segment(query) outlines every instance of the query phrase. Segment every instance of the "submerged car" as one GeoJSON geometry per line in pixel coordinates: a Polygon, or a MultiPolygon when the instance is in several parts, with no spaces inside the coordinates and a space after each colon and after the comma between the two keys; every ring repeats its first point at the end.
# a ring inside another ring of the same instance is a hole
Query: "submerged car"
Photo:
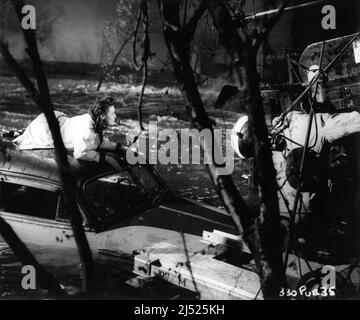
{"type": "MultiPolygon", "coordinates": [[[[88,241],[94,256],[107,254],[113,256],[126,254],[133,257],[134,277],[128,284],[139,286],[154,278],[159,278],[186,289],[199,292],[202,299],[252,299],[258,295],[260,286],[257,274],[252,270],[253,266],[244,268],[237,263],[232,263],[228,256],[230,251],[234,249],[238,250],[242,243],[236,232],[231,219],[226,213],[218,209],[176,196],[171,192],[154,168],[148,164],[129,165],[123,154],[112,154],[117,160],[122,170],[116,170],[105,163],[88,162],[74,159],[69,153],[68,160],[77,182],[75,198],[80,212],[88,241]]],[[[31,248],[33,244],[40,248],[43,253],[50,250],[66,255],[67,249],[76,249],[76,244],[68,217],[64,208],[62,188],[53,149],[18,151],[9,141],[0,154],[0,216],[7,221],[22,240],[31,248]]],[[[252,259],[250,253],[244,249],[243,258],[247,254],[246,265],[252,259]]]]}

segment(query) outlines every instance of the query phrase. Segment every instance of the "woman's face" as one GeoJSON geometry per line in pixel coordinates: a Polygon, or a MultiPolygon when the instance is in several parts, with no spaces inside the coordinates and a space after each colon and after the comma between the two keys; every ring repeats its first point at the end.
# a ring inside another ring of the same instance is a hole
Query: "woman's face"
{"type": "Polygon", "coordinates": [[[113,106],[109,106],[111,107],[108,107],[106,112],[105,115],[105,122],[106,126],[114,126],[116,124],[115,119],[116,121],[115,107],[113,106]]]}

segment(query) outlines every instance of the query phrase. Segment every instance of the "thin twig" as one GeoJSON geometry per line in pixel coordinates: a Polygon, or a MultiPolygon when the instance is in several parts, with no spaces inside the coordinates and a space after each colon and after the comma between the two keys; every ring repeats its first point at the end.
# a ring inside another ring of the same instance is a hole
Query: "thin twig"
{"type": "MultiPolygon", "coordinates": [[[[112,61],[112,62],[109,67],[109,70],[112,70],[118,58],[125,47],[130,40],[132,36],[130,35],[128,35],[125,39],[118,51],[115,55],[112,61]]],[[[107,74],[105,71],[102,74],[102,75],[101,79],[100,79],[96,90],[99,91],[103,82],[105,81],[107,74]]]]}
{"type": "Polygon", "coordinates": [[[144,94],[148,76],[148,70],[147,61],[144,62],[143,73],[143,78],[142,87],[139,99],[137,110],[138,122],[139,122],[140,130],[143,131],[144,129],[142,122],[142,106],[144,94]]]}
{"type": "Polygon", "coordinates": [[[149,24],[147,1],[145,0],[141,0],[137,21],[133,37],[133,62],[135,67],[138,71],[141,70],[143,71],[143,76],[142,87],[137,108],[137,112],[140,130],[143,131],[144,129],[142,122],[142,105],[146,86],[148,77],[148,59],[152,57],[152,54],[150,50],[149,24]],[[143,37],[143,52],[141,60],[141,64],[138,63],[137,58],[136,47],[137,35],[139,31],[140,25],[141,21],[144,34],[143,37]]]}

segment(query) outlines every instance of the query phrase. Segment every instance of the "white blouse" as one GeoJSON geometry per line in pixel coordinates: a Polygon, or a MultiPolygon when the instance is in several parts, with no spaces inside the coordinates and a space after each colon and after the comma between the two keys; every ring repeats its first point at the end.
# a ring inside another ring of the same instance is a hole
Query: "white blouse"
{"type": "MultiPolygon", "coordinates": [[[[55,110],[55,115],[58,120],[61,134],[66,149],[73,150],[73,154],[76,159],[99,162],[100,160],[99,148],[112,150],[116,148],[116,143],[112,142],[105,138],[101,144],[99,134],[94,131],[94,122],[90,114],[85,114],[73,117],[68,117],[63,113],[55,110]]],[[[22,135],[15,139],[14,141],[21,150],[36,149],[53,148],[53,141],[47,121],[44,114],[41,114],[31,122],[22,135]]]]}

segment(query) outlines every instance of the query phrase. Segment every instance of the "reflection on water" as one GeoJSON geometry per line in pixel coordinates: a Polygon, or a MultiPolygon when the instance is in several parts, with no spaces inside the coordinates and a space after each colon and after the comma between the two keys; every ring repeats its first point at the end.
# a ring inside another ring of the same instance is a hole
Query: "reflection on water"
{"type": "MultiPolygon", "coordinates": [[[[129,85],[108,84],[99,92],[95,91],[96,85],[95,81],[82,80],[50,79],[49,84],[55,109],[62,111],[71,116],[86,112],[89,106],[98,97],[108,94],[113,95],[117,102],[118,125],[110,129],[107,133],[111,139],[126,144],[126,135],[135,135],[140,131],[136,117],[136,107],[140,88],[129,85]]],[[[184,196],[212,205],[223,208],[215,190],[203,165],[156,165],[157,169],[172,190],[184,196]]],[[[169,128],[177,130],[190,127],[190,122],[186,115],[183,101],[177,90],[170,88],[164,88],[158,89],[151,87],[146,90],[146,97],[143,109],[145,124],[151,121],[156,121],[160,131],[169,128]]],[[[0,131],[4,129],[21,129],[27,126],[39,113],[38,109],[26,95],[24,91],[15,78],[0,78],[0,131]]],[[[132,262],[131,258],[113,258],[98,256],[96,262],[97,288],[100,296],[134,299],[140,297],[139,293],[129,292],[129,288],[123,285],[124,280],[131,276],[132,262]]],[[[12,297],[29,298],[36,298],[47,297],[44,291],[40,290],[28,293],[20,288],[21,278],[21,267],[9,248],[0,239],[0,298],[12,297]]],[[[45,265],[47,269],[55,274],[70,292],[79,280],[79,264],[77,252],[60,253],[55,250],[46,250],[34,247],[32,249],[40,263],[45,265]]],[[[247,176],[249,172],[249,164],[236,159],[233,177],[242,195],[254,204],[254,197],[247,176]]],[[[209,108],[209,112],[216,121],[218,128],[231,128],[237,119],[237,115],[233,113],[221,113],[209,108]]],[[[210,106],[214,97],[210,92],[206,100],[210,106]]],[[[150,292],[148,298],[154,297],[154,293],[150,292]]],[[[146,297],[146,292],[142,291],[142,298],[146,297]]],[[[156,289],[160,292],[161,285],[157,285],[156,289]]],[[[164,298],[169,290],[164,289],[164,298]]],[[[163,142],[159,142],[158,149],[163,142]]]]}

